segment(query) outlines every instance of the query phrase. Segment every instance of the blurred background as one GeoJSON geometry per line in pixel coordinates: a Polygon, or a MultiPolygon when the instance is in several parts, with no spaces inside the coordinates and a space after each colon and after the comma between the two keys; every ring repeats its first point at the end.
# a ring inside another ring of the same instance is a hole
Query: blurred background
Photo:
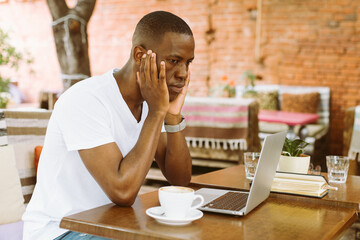
{"type": "MultiPolygon", "coordinates": [[[[157,10],[169,11],[183,18],[192,28],[196,42],[195,59],[191,66],[191,79],[189,96],[215,96],[217,86],[225,81],[232,85],[244,85],[243,73],[251,70],[256,77],[255,84],[275,84],[301,86],[317,86],[330,88],[330,109],[329,150],[330,154],[342,154],[345,109],[360,104],[360,0],[136,0],[98,0],[87,27],[91,75],[101,74],[115,67],[121,67],[129,58],[132,34],[136,24],[144,14],[157,10]]],[[[9,75],[19,91],[22,103],[38,103],[42,91],[59,92],[63,91],[63,86],[51,23],[52,19],[46,0],[0,0],[0,28],[7,32],[12,45],[32,59],[32,64],[21,63],[17,71],[6,66],[0,66],[1,74],[9,75]]],[[[74,6],[77,1],[67,1],[69,7],[74,6]]]]}

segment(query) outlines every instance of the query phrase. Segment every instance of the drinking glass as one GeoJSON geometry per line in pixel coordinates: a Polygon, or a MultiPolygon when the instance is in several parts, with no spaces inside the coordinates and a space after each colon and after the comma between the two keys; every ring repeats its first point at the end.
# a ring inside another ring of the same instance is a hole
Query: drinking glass
{"type": "Polygon", "coordinates": [[[329,155],[331,156],[326,156],[326,161],[328,172],[328,178],[329,182],[338,183],[345,183],[347,179],[348,172],[349,166],[349,158],[345,156],[341,156],[329,155]]]}
{"type": "Polygon", "coordinates": [[[244,159],[246,178],[253,181],[254,177],[256,170],[257,165],[259,160],[260,154],[259,152],[245,152],[244,155],[244,159]]]}

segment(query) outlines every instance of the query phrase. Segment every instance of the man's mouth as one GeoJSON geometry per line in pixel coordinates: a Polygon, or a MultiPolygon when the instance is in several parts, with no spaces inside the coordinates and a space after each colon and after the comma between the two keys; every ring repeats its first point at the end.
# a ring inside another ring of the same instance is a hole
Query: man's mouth
{"type": "Polygon", "coordinates": [[[173,92],[180,93],[182,91],[183,87],[184,86],[179,86],[171,85],[167,87],[169,88],[168,89],[173,92]]]}

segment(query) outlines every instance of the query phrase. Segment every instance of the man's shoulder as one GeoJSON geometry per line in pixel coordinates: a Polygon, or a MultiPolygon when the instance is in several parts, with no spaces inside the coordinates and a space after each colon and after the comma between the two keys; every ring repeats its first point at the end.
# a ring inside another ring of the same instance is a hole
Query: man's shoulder
{"type": "Polygon", "coordinates": [[[107,82],[109,82],[113,81],[113,75],[112,75],[114,70],[113,69],[108,71],[103,74],[99,75],[95,75],[86,79],[83,80],[73,85],[69,90],[72,89],[83,88],[91,90],[89,89],[92,89],[88,87],[95,86],[105,86],[107,82]]]}
{"type": "Polygon", "coordinates": [[[75,107],[78,105],[83,106],[87,106],[96,105],[96,102],[106,102],[111,101],[111,95],[112,97],[115,89],[114,85],[116,83],[112,75],[113,69],[101,75],[97,75],[83,80],[75,84],[64,92],[57,101],[56,105],[69,107],[67,106],[75,107]]]}
{"type": "Polygon", "coordinates": [[[75,84],[65,91],[63,95],[65,96],[70,95],[80,95],[92,93],[97,93],[102,89],[106,88],[110,85],[113,84],[112,70],[109,71],[101,75],[96,75],[83,80],[75,84]]]}

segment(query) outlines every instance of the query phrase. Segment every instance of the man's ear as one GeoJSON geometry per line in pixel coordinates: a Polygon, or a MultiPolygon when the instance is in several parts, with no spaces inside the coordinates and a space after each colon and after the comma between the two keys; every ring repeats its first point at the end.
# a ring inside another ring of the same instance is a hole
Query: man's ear
{"type": "Polygon", "coordinates": [[[133,57],[136,63],[136,64],[140,66],[141,61],[142,57],[146,52],[146,49],[141,46],[136,46],[134,49],[133,53],[133,57]]]}

